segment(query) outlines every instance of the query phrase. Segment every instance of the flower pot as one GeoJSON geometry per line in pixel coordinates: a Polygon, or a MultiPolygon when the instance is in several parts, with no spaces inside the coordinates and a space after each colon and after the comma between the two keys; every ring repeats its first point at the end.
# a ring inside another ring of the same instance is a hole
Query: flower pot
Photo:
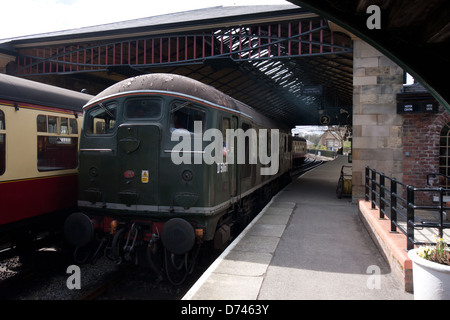
{"type": "Polygon", "coordinates": [[[414,299],[419,300],[450,300],[450,266],[441,264],[424,259],[420,257],[416,253],[418,249],[415,249],[408,251],[408,256],[413,263],[413,275],[414,299]]]}

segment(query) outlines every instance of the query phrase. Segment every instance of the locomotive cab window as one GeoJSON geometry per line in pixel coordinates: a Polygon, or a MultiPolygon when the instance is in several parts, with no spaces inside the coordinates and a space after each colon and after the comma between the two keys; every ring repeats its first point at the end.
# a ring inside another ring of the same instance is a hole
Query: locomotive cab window
{"type": "Polygon", "coordinates": [[[5,117],[4,112],[0,110],[0,175],[3,175],[6,169],[6,130],[5,117]]]}
{"type": "Polygon", "coordinates": [[[89,135],[93,135],[112,134],[115,130],[116,125],[117,103],[111,103],[107,104],[99,103],[98,105],[90,109],[87,113],[85,122],[86,132],[89,135]]]}
{"type": "Polygon", "coordinates": [[[172,106],[170,113],[170,121],[171,131],[178,129],[186,130],[192,133],[194,132],[195,124],[196,122],[201,124],[202,132],[204,132],[206,128],[206,115],[205,111],[199,109],[192,106],[191,102],[175,102],[172,106]]]}
{"type": "Polygon", "coordinates": [[[133,119],[155,119],[160,117],[161,113],[162,106],[162,102],[160,99],[150,98],[140,98],[138,99],[131,99],[126,102],[125,113],[126,118],[133,119]]]}

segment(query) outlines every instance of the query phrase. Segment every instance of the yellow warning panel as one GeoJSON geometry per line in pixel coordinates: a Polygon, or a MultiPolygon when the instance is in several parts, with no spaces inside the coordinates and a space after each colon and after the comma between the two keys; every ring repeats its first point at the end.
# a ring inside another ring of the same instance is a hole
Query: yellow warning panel
{"type": "Polygon", "coordinates": [[[141,177],[141,182],[144,183],[148,183],[149,181],[149,171],[147,170],[142,170],[141,177]]]}

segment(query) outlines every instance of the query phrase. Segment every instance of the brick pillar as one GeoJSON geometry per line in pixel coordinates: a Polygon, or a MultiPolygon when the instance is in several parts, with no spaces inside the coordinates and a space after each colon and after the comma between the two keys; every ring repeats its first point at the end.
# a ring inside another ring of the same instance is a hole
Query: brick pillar
{"type": "Polygon", "coordinates": [[[353,156],[353,198],[364,198],[364,186],[365,166],[368,166],[398,179],[402,179],[402,163],[403,159],[402,144],[402,130],[403,116],[396,113],[396,94],[402,89],[404,70],[371,46],[360,39],[354,39],[353,64],[353,156]]]}

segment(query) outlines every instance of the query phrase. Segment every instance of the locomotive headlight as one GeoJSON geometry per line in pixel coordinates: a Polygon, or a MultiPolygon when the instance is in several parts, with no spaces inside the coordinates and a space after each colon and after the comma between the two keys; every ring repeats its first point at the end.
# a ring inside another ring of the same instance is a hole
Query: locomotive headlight
{"type": "Polygon", "coordinates": [[[203,228],[196,228],[195,230],[195,234],[196,238],[201,239],[203,238],[204,232],[203,228]]]}
{"type": "Polygon", "coordinates": [[[188,170],[184,170],[182,173],[182,179],[185,181],[191,181],[193,179],[193,175],[192,171],[188,170]]]}
{"type": "Polygon", "coordinates": [[[130,170],[128,170],[124,172],[124,177],[128,179],[129,179],[133,178],[135,174],[134,175],[134,171],[130,170]]]}
{"type": "Polygon", "coordinates": [[[118,225],[118,221],[116,220],[112,220],[110,223],[110,234],[115,234],[117,230],[118,225]]]}

